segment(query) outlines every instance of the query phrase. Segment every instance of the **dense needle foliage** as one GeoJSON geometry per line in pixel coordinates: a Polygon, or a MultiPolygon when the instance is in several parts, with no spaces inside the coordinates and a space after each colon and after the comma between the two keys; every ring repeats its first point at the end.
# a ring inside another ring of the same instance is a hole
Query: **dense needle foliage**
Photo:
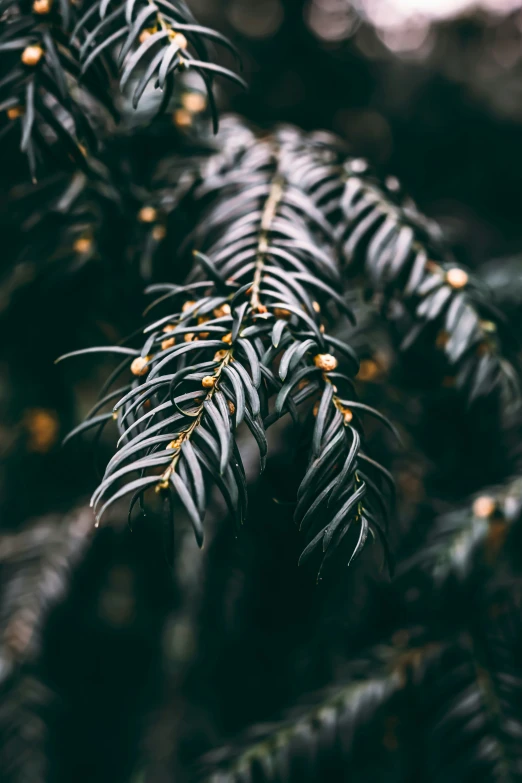
{"type": "MultiPolygon", "coordinates": [[[[0,220],[5,238],[0,282],[2,443],[0,557],[0,771],[9,781],[332,781],[441,782],[522,780],[522,714],[520,366],[520,231],[501,243],[509,209],[501,195],[497,212],[463,185],[478,214],[467,222],[438,207],[412,173],[415,148],[393,158],[381,133],[385,116],[367,111],[376,144],[342,118],[363,99],[339,90],[351,73],[385,91],[390,74],[406,89],[419,73],[369,65],[385,38],[346,0],[353,40],[327,44],[326,4],[267,2],[263,15],[224,1],[204,10],[182,0],[0,0],[0,177],[7,196],[0,220]],[[504,259],[473,255],[472,227],[504,259]],[[394,163],[405,173],[426,214],[382,163],[394,163]],[[222,109],[223,90],[248,119],[222,109]],[[276,112],[278,89],[286,95],[286,109],[276,112]],[[319,88],[309,61],[324,78],[319,88]]],[[[433,49],[424,55],[438,84],[434,56],[454,28],[431,32],[433,49]]],[[[399,139],[408,114],[389,101],[388,121],[399,139]]],[[[451,70],[440,101],[452,106],[451,70]]],[[[434,88],[427,71],[422,86],[428,96],[434,88]]],[[[482,126],[495,111],[488,102],[482,126]]]]}

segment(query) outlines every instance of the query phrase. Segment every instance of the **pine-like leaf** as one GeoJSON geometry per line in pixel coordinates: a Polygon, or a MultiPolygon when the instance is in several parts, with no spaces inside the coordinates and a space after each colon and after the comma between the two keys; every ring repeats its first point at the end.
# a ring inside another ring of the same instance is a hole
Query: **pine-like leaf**
{"type": "Polygon", "coordinates": [[[191,238],[205,252],[196,254],[198,263],[186,286],[154,286],[152,290],[163,293],[157,304],[172,310],[144,330],[147,337],[134,370],[141,377],[117,405],[121,450],[113,459],[92,501],[100,514],[127,490],[140,494],[154,484],[161,489],[175,488],[192,520],[199,542],[202,538],[203,490],[182,448],[188,440],[196,447],[192,459],[200,460],[203,475],[220,476],[239,522],[244,519],[244,474],[233,446],[235,426],[244,420],[258,444],[263,467],[267,450],[265,428],[288,412],[298,422],[298,408],[308,400],[316,399],[316,418],[310,415],[304,425],[312,440],[309,464],[297,496],[296,519],[307,539],[303,560],[316,552],[325,565],[341,544],[349,544],[350,562],[362,549],[369,533],[382,538],[394,483],[389,474],[362,452],[359,416],[382,416],[356,399],[352,383],[359,365],[352,349],[326,332],[327,324],[340,311],[352,317],[340,294],[340,276],[331,247],[334,233],[309,193],[301,189],[302,168],[320,165],[316,147],[296,131],[284,129],[272,139],[256,140],[254,144],[235,144],[232,134],[224,136],[234,151],[211,158],[201,172],[202,184],[194,189],[194,197],[203,215],[191,238]],[[112,495],[119,483],[137,470],[140,476],[112,495]],[[148,436],[162,436],[162,448],[155,439],[148,443],[148,436]],[[189,494],[182,490],[178,474],[189,494]],[[334,352],[343,357],[342,367],[334,352]]]}
{"type": "Polygon", "coordinates": [[[82,509],[61,519],[54,517],[40,519],[21,531],[13,534],[5,533],[0,536],[0,557],[2,584],[2,597],[0,608],[2,634],[0,648],[0,681],[5,679],[14,668],[33,658],[40,648],[40,630],[49,610],[63,595],[67,586],[70,572],[77,564],[86,548],[92,524],[88,510],[82,509]]]}
{"type": "Polygon", "coordinates": [[[500,341],[504,326],[501,314],[492,306],[488,292],[478,278],[455,262],[442,241],[440,230],[419,214],[411,202],[401,203],[395,193],[382,186],[368,174],[366,164],[359,160],[344,163],[344,186],[339,198],[339,211],[342,216],[337,228],[337,234],[345,259],[350,266],[363,265],[372,290],[380,300],[385,317],[396,322],[404,350],[418,342],[424,333],[428,333],[434,348],[445,356],[447,367],[445,382],[464,390],[470,402],[500,391],[504,404],[518,402],[520,397],[520,386],[517,373],[504,354],[506,346],[500,341]]]}
{"type": "Polygon", "coordinates": [[[198,24],[183,0],[158,0],[154,3],[143,0],[119,0],[111,2],[98,0],[93,3],[85,4],[85,11],[75,28],[74,35],[81,41],[80,58],[83,74],[88,73],[99,61],[111,56],[115,47],[117,51],[116,63],[119,74],[119,84],[122,91],[131,83],[132,103],[135,109],[149,83],[163,92],[158,111],[167,110],[172,94],[175,73],[184,70],[194,71],[202,78],[206,87],[215,130],[218,122],[217,112],[213,95],[213,82],[216,75],[246,87],[245,82],[236,73],[209,60],[208,44],[215,42],[227,48],[239,57],[235,47],[220,33],[198,24]]]}
{"type": "Polygon", "coordinates": [[[0,58],[2,77],[0,84],[0,110],[5,118],[0,133],[7,138],[16,131],[20,139],[20,149],[27,157],[32,179],[35,180],[39,159],[52,152],[53,157],[59,156],[65,164],[70,165],[69,159],[85,171],[92,173],[92,165],[87,156],[87,150],[97,151],[97,142],[92,127],[93,116],[99,118],[114,111],[107,92],[107,82],[99,68],[80,81],[79,47],[69,39],[69,7],[65,2],[53,5],[50,1],[46,12],[26,12],[26,4],[15,2],[0,17],[0,58]]]}

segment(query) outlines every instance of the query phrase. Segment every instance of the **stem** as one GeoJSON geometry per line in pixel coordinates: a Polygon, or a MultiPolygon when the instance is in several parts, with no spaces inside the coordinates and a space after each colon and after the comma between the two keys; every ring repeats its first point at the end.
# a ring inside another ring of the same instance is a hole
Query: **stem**
{"type": "Polygon", "coordinates": [[[232,358],[233,349],[231,347],[216,369],[213,375],[216,380],[215,384],[208,391],[203,401],[199,407],[198,414],[193,420],[187,429],[181,432],[176,439],[176,451],[170,464],[161,476],[158,486],[159,489],[167,489],[170,477],[175,470],[181,453],[181,448],[184,442],[190,438],[193,432],[200,423],[204,412],[204,402],[211,400],[217,388],[217,383],[222,373],[224,367],[228,365],[232,358]]]}
{"type": "Polygon", "coordinates": [[[272,222],[276,215],[277,209],[282,197],[284,181],[279,175],[276,175],[272,183],[268,197],[265,203],[261,220],[261,227],[257,250],[254,275],[251,298],[250,302],[252,309],[262,312],[266,311],[260,300],[260,290],[266,255],[269,248],[268,240],[272,222]]]}

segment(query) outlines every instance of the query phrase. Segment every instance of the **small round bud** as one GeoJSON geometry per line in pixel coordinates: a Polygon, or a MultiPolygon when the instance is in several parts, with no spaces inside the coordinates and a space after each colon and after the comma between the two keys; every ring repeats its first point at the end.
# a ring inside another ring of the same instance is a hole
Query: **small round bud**
{"type": "Polygon", "coordinates": [[[138,214],[138,218],[140,222],[146,223],[150,223],[154,222],[157,218],[157,211],[154,207],[150,206],[145,206],[140,209],[138,214]]]}
{"type": "Polygon", "coordinates": [[[358,158],[351,161],[350,164],[351,171],[355,173],[361,173],[365,172],[368,168],[368,162],[362,158],[358,158]]]}
{"type": "Polygon", "coordinates": [[[24,111],[23,107],[19,106],[14,106],[16,107],[12,107],[7,110],[7,115],[10,120],[13,120],[18,118],[24,115],[24,111]]]}
{"type": "Polygon", "coordinates": [[[487,496],[481,496],[474,501],[473,506],[473,512],[474,516],[481,518],[490,518],[494,513],[496,509],[496,504],[495,500],[491,497],[487,496]]]}
{"type": "Polygon", "coordinates": [[[319,410],[320,402],[318,401],[316,401],[313,406],[312,412],[314,416],[317,416],[319,410]]]}
{"type": "Polygon", "coordinates": [[[319,354],[314,357],[314,364],[320,369],[325,372],[330,372],[336,369],[338,365],[338,361],[333,355],[329,354],[319,354]]]}
{"type": "Polygon", "coordinates": [[[174,346],[176,341],[174,337],[173,337],[162,341],[161,346],[162,350],[166,350],[169,348],[174,346]]]}
{"type": "Polygon", "coordinates": [[[152,236],[155,241],[160,241],[164,239],[167,233],[165,225],[155,225],[152,230],[152,236]]]}
{"type": "Polygon", "coordinates": [[[203,340],[208,338],[210,334],[209,332],[200,332],[199,335],[200,338],[203,339],[203,340]]]}
{"type": "Polygon", "coordinates": [[[297,385],[298,390],[301,390],[305,388],[309,385],[309,380],[305,378],[299,381],[297,385]]]}
{"type": "Polygon", "coordinates": [[[272,311],[275,317],[279,319],[286,319],[290,317],[291,317],[291,312],[285,309],[277,307],[275,307],[272,311]]]}
{"type": "Polygon", "coordinates": [[[173,116],[173,120],[174,124],[178,127],[190,127],[192,123],[192,116],[190,112],[183,108],[179,108],[174,111],[173,116]]]}
{"type": "Polygon", "coordinates": [[[236,410],[235,406],[233,402],[229,400],[230,401],[227,401],[229,411],[232,416],[234,414],[236,410]]]}
{"type": "Polygon", "coordinates": [[[351,422],[353,418],[353,414],[351,410],[349,409],[344,409],[343,412],[343,420],[345,425],[349,424],[351,422]]]}
{"type": "Polygon", "coordinates": [[[205,376],[202,380],[202,386],[205,388],[210,389],[214,387],[216,383],[216,379],[217,380],[215,376],[212,376],[208,375],[210,376],[205,376]]]}
{"type": "Polygon", "coordinates": [[[317,301],[313,301],[312,304],[313,309],[316,313],[320,313],[321,311],[321,309],[319,304],[317,301]]]}
{"type": "Polygon", "coordinates": [[[467,284],[469,279],[468,275],[465,270],[456,267],[449,270],[446,274],[446,280],[449,285],[453,288],[458,289],[465,287],[467,284]]]}
{"type": "Polygon", "coordinates": [[[195,92],[186,92],[182,97],[182,104],[185,109],[193,113],[198,113],[203,111],[206,107],[206,100],[205,96],[201,93],[195,92]]]}
{"type": "Polygon", "coordinates": [[[165,333],[168,333],[174,331],[176,327],[174,324],[167,324],[163,329],[162,331],[165,333]]]}
{"type": "Polygon", "coordinates": [[[390,191],[397,192],[400,190],[400,182],[395,176],[391,175],[386,178],[385,182],[386,186],[390,191]]]}
{"type": "Polygon", "coordinates": [[[194,340],[195,336],[195,334],[193,333],[186,333],[184,336],[184,341],[187,342],[191,342],[194,340]]]}
{"type": "Polygon", "coordinates": [[[214,357],[214,361],[218,362],[219,361],[223,360],[227,355],[228,351],[223,349],[224,350],[219,350],[215,353],[214,357]]]}
{"type": "Polygon", "coordinates": [[[260,314],[265,314],[268,312],[266,306],[262,304],[261,304],[257,306],[257,312],[260,314]]]}
{"type": "Polygon", "coordinates": [[[231,314],[231,308],[228,303],[224,303],[218,307],[213,310],[213,315],[217,318],[228,316],[231,314]]]}
{"type": "Polygon", "coordinates": [[[231,344],[232,342],[232,334],[230,333],[226,333],[221,339],[224,343],[231,344]]]}
{"type": "Polygon", "coordinates": [[[34,13],[41,15],[47,14],[51,11],[52,4],[50,0],[34,0],[32,7],[34,13]]]}
{"type": "Polygon", "coordinates": [[[188,300],[183,304],[182,308],[182,312],[186,312],[192,309],[195,304],[196,306],[196,301],[194,300],[188,300]]]}
{"type": "Polygon", "coordinates": [[[186,38],[183,34],[178,32],[174,36],[172,40],[173,43],[177,45],[181,49],[186,49],[188,45],[188,42],[186,38]]]}
{"type": "Polygon", "coordinates": [[[197,320],[198,325],[200,325],[207,322],[210,319],[205,315],[201,316],[199,316],[197,320]]]}
{"type": "Polygon", "coordinates": [[[148,362],[150,357],[140,357],[135,358],[132,363],[130,368],[132,373],[137,376],[143,376],[147,374],[149,370],[148,362]]]}
{"type": "Polygon", "coordinates": [[[23,64],[27,66],[36,66],[41,59],[44,53],[43,49],[37,45],[28,45],[23,51],[21,57],[23,64]]]}
{"type": "Polygon", "coordinates": [[[92,240],[88,237],[80,237],[76,239],[73,245],[73,250],[77,253],[82,254],[87,252],[91,249],[92,245],[92,240]]]}
{"type": "Polygon", "coordinates": [[[379,373],[379,368],[377,363],[372,359],[363,359],[360,363],[359,370],[357,376],[358,380],[365,381],[370,381],[376,377],[379,373]]]}
{"type": "Polygon", "coordinates": [[[146,28],[142,30],[139,36],[139,41],[140,43],[144,43],[153,34],[151,30],[150,30],[146,28]]]}

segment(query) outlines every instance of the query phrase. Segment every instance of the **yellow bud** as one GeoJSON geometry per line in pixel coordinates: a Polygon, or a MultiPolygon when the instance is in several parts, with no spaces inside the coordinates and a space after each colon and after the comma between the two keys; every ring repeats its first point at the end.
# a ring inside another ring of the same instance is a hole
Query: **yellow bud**
{"type": "Polygon", "coordinates": [[[186,49],[188,45],[188,42],[186,38],[183,34],[178,32],[174,36],[172,40],[172,42],[176,44],[181,49],[186,49]]]}

